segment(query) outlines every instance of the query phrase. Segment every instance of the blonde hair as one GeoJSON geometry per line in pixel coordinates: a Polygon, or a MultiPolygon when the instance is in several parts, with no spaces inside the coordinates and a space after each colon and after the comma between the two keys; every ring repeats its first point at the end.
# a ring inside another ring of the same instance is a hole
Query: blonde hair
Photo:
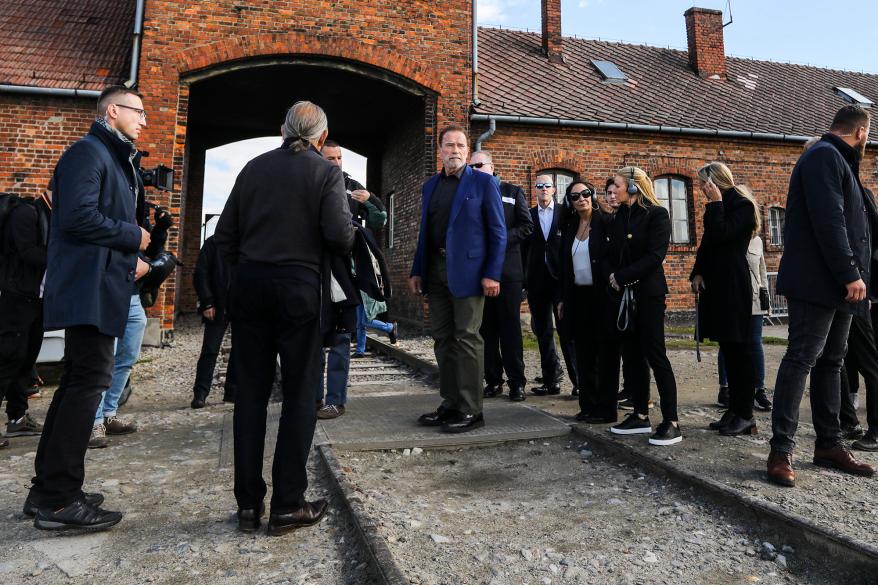
{"type": "Polygon", "coordinates": [[[633,182],[637,188],[638,194],[642,196],[638,198],[638,204],[645,207],[644,199],[653,205],[657,206],[661,205],[655,196],[652,181],[645,171],[638,167],[632,166],[626,166],[617,170],[615,174],[625,179],[628,186],[633,182]]]}
{"type": "Polygon", "coordinates": [[[733,189],[753,205],[755,223],[753,233],[758,234],[761,228],[761,218],[760,207],[748,187],[735,184],[733,175],[728,166],[720,162],[711,162],[701,167],[698,171],[698,177],[703,181],[711,180],[721,192],[729,189],[733,189]]]}

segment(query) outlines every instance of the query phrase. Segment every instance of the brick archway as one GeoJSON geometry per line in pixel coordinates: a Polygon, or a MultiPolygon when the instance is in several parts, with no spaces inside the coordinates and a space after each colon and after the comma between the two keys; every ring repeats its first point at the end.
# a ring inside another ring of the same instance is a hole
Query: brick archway
{"type": "Polygon", "coordinates": [[[403,55],[386,47],[346,38],[319,37],[296,33],[234,36],[214,43],[190,48],[177,54],[177,69],[181,76],[224,63],[262,57],[274,57],[298,55],[336,58],[348,61],[355,61],[391,72],[416,83],[437,93],[441,93],[441,82],[435,73],[403,55]]]}

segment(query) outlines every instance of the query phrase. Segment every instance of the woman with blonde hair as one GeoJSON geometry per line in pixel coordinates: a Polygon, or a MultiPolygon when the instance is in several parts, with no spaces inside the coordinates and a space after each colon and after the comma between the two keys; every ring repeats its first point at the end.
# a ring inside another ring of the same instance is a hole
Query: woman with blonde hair
{"type": "Polygon", "coordinates": [[[599,377],[601,400],[609,403],[616,400],[614,378],[618,378],[618,359],[613,352],[622,349],[624,388],[631,394],[635,410],[625,420],[609,429],[616,434],[650,434],[649,443],[653,445],[672,445],[682,440],[677,413],[677,389],[674,373],[666,354],[664,328],[667,288],[663,265],[672,234],[669,212],[658,202],[654,194],[652,179],[639,167],[627,166],[618,170],[614,175],[615,193],[620,205],[612,222],[607,227],[601,274],[608,275],[609,286],[605,288],[608,323],[605,323],[601,348],[599,377]],[[649,369],[651,369],[658,389],[663,420],[654,433],[648,417],[649,387],[649,369]]]}
{"type": "Polygon", "coordinates": [[[759,208],[748,189],[735,183],[731,170],[723,163],[711,162],[697,170],[700,187],[707,200],[704,216],[704,230],[690,277],[693,291],[699,294],[699,339],[709,338],[719,343],[725,362],[729,388],[729,407],[718,422],[711,423],[710,427],[724,435],[756,434],[757,429],[753,414],[755,390],[755,372],[751,340],[753,291],[747,253],[751,240],[761,227],[759,208]]]}

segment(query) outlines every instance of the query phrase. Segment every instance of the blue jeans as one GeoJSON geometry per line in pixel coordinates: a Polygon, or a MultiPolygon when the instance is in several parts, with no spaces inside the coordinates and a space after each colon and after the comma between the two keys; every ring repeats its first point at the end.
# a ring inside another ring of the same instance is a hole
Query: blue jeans
{"type": "MultiPolygon", "coordinates": [[[[751,341],[755,378],[755,386],[756,390],[765,388],[765,377],[764,354],[762,341],[763,315],[753,315],[751,318],[751,341]]],[[[728,380],[726,372],[724,355],[721,349],[718,354],[718,374],[720,386],[728,386],[728,380]]]]}
{"type": "Polygon", "coordinates": [[[360,353],[364,353],[366,348],[366,328],[369,328],[381,331],[385,333],[390,333],[393,329],[393,324],[375,320],[368,321],[366,318],[365,310],[361,304],[357,308],[358,319],[356,352],[360,353]]]}
{"type": "Polygon", "coordinates": [[[324,396],[324,379],[322,375],[323,370],[326,369],[325,389],[326,397],[325,404],[341,406],[346,403],[347,388],[350,363],[350,333],[336,335],[335,344],[330,348],[327,359],[325,352],[321,350],[321,379],[316,400],[322,400],[324,396]]]}
{"type": "Polygon", "coordinates": [[[122,337],[116,340],[113,372],[110,386],[102,395],[102,399],[96,413],[94,426],[103,423],[105,419],[116,415],[120,398],[128,380],[132,368],[139,356],[147,322],[146,314],[141,304],[139,294],[134,294],[131,298],[127,323],[122,337]]]}

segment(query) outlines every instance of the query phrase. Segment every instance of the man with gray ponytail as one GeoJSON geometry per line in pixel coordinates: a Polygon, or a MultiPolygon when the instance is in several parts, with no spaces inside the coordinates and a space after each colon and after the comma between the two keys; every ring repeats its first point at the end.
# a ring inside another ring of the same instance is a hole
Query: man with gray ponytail
{"type": "Polygon", "coordinates": [[[215,230],[215,243],[234,271],[230,307],[237,373],[239,377],[234,413],[235,495],[238,505],[238,529],[250,532],[260,528],[267,488],[262,473],[267,406],[276,368],[275,356],[280,355],[283,391],[283,402],[272,471],[273,486],[268,531],[272,535],[319,522],[326,510],[326,501],[307,502],[304,497],[307,486],[306,464],[315,427],[314,388],[320,385],[321,334],[319,325],[321,259],[325,251],[347,255],[353,246],[354,234],[341,170],[321,156],[319,151],[328,134],[327,118],[320,106],[304,101],[292,105],[282,127],[283,145],[250,161],[238,176],[215,230]]]}

